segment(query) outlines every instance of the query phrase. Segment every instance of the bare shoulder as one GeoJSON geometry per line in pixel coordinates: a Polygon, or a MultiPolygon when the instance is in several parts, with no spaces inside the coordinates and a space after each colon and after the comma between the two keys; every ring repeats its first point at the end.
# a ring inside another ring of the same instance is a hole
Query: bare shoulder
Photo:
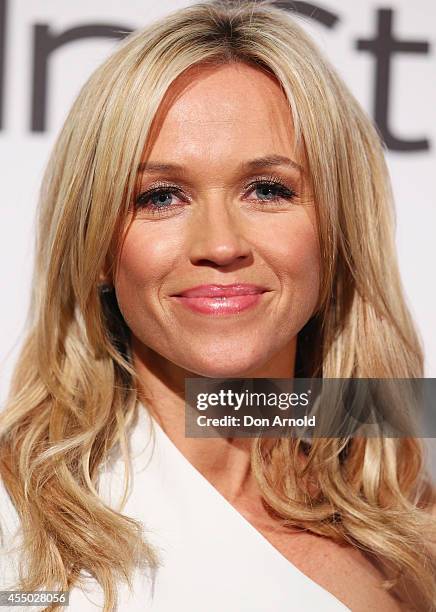
{"type": "Polygon", "coordinates": [[[354,612],[405,612],[405,608],[401,606],[397,599],[381,586],[384,576],[364,553],[351,545],[335,543],[331,540],[307,533],[308,540],[300,545],[305,549],[305,555],[296,560],[296,565],[307,575],[331,593],[354,612]]]}
{"type": "MultiPolygon", "coordinates": [[[[323,573],[321,567],[318,568],[319,578],[318,582],[333,594],[354,612],[367,612],[383,610],[383,612],[410,612],[410,606],[399,600],[381,586],[384,578],[378,562],[358,549],[348,545],[340,545],[328,540],[319,545],[323,549],[319,561],[323,558],[326,564],[330,559],[331,566],[336,568],[335,574],[323,573]]],[[[413,591],[415,604],[419,602],[420,594],[408,586],[409,595],[413,591]]],[[[436,503],[428,510],[436,519],[436,503]]]]}
{"type": "Polygon", "coordinates": [[[256,526],[270,542],[282,555],[311,579],[333,595],[353,612],[407,612],[407,608],[400,604],[397,599],[382,587],[384,576],[374,563],[360,550],[348,544],[339,544],[330,539],[307,532],[296,532],[290,533],[289,530],[258,524],[256,526]]]}
{"type": "MultiPolygon", "coordinates": [[[[257,530],[290,562],[308,577],[330,593],[353,612],[410,612],[410,607],[385,588],[383,584],[387,577],[383,572],[381,560],[367,554],[356,546],[343,542],[339,543],[325,537],[297,529],[293,530],[283,527],[267,515],[260,512],[255,515],[248,508],[237,508],[257,530]]],[[[407,589],[408,596],[412,595],[416,605],[421,595],[415,592],[415,588],[408,584],[407,589]]],[[[431,511],[436,517],[436,505],[431,511]]]]}

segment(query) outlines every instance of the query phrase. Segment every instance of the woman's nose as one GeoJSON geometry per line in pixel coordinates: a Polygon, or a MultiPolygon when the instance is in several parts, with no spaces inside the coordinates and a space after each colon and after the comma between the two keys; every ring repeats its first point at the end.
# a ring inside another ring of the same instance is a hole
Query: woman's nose
{"type": "Polygon", "coordinates": [[[191,229],[189,253],[192,264],[200,264],[207,263],[222,266],[228,265],[239,259],[243,259],[250,255],[251,250],[250,245],[246,238],[242,224],[243,220],[236,213],[232,213],[226,205],[215,200],[207,203],[201,213],[195,220],[191,229]]]}

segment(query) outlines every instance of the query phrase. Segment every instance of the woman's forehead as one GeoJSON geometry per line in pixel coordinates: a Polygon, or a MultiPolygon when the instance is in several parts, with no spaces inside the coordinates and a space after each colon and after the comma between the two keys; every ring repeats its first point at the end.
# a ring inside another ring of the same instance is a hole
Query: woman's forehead
{"type": "Polygon", "coordinates": [[[233,154],[239,160],[243,158],[249,159],[268,154],[288,156],[294,159],[298,154],[294,150],[294,130],[289,104],[278,82],[260,69],[241,63],[216,66],[194,66],[179,77],[168,90],[156,114],[150,133],[146,154],[150,159],[168,157],[207,161],[223,157],[231,158],[233,154]]]}

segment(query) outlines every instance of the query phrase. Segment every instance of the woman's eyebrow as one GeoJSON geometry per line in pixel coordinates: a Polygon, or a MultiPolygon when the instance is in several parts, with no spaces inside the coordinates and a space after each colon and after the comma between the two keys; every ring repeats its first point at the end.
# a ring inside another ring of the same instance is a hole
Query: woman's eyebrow
{"type": "Polygon", "coordinates": [[[289,158],[281,155],[266,155],[268,156],[261,157],[248,161],[244,162],[240,165],[241,169],[246,170],[254,170],[266,167],[285,166],[289,166],[303,174],[304,174],[304,170],[302,166],[296,162],[289,158]]]}
{"type": "MultiPolygon", "coordinates": [[[[240,171],[252,171],[267,167],[284,166],[289,166],[303,174],[304,174],[304,170],[302,166],[289,158],[281,155],[269,155],[242,162],[239,166],[240,171]]],[[[151,174],[165,172],[176,171],[180,173],[187,173],[186,167],[180,164],[173,163],[153,162],[142,162],[138,167],[138,172],[146,172],[151,174]]]]}

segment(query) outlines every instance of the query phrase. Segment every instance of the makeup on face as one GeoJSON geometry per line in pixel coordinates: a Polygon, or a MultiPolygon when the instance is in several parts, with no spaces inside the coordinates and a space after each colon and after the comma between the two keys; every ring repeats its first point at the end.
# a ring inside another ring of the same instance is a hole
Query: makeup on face
{"type": "Polygon", "coordinates": [[[239,64],[205,68],[184,75],[173,83],[172,103],[155,116],[156,137],[147,146],[138,171],[138,186],[130,209],[114,284],[120,310],[135,339],[134,347],[144,346],[181,368],[205,376],[242,376],[276,360],[281,374],[284,370],[283,363],[291,364],[298,332],[313,314],[319,291],[319,249],[314,202],[304,190],[306,169],[301,151],[294,150],[293,126],[288,103],[278,83],[270,76],[252,66],[239,64]]]}

